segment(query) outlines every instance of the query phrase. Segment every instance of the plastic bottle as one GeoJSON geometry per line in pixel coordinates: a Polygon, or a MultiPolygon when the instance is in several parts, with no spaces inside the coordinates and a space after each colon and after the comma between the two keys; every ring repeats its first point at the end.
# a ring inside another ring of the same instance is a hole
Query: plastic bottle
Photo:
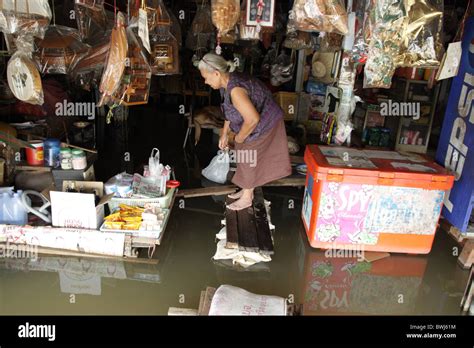
{"type": "Polygon", "coordinates": [[[78,149],[74,149],[72,152],[72,161],[73,169],[76,170],[82,170],[86,168],[87,167],[87,163],[86,156],[83,150],[78,149]]]}
{"type": "Polygon", "coordinates": [[[28,220],[28,214],[26,209],[23,205],[21,201],[22,192],[23,191],[19,190],[15,194],[14,192],[12,206],[13,204],[14,220],[10,223],[17,225],[23,225],[27,224],[28,220]]]}
{"type": "Polygon", "coordinates": [[[0,193],[0,223],[3,223],[4,215],[4,207],[5,193],[0,193]]]}
{"type": "Polygon", "coordinates": [[[2,211],[3,211],[2,223],[6,224],[10,224],[12,223],[10,222],[14,220],[14,209],[12,204],[13,202],[13,198],[11,194],[9,193],[3,193],[2,195],[3,207],[2,211]]]}

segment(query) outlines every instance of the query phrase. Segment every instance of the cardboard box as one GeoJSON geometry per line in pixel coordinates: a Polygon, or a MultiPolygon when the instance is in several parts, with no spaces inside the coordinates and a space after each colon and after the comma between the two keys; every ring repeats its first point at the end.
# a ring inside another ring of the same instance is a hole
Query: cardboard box
{"type": "Polygon", "coordinates": [[[89,162],[87,167],[83,170],[70,170],[56,169],[52,169],[53,179],[54,179],[54,183],[57,189],[61,189],[63,186],[63,181],[95,181],[95,174],[93,162],[89,162]]]}
{"type": "Polygon", "coordinates": [[[95,201],[94,193],[59,192],[61,191],[49,191],[52,213],[52,226],[61,227],[92,229],[98,230],[104,221],[104,206],[113,196],[113,194],[103,196],[104,188],[102,182],[72,181],[63,181],[63,192],[73,182],[77,190],[95,191],[101,199],[96,206],[95,201]]]}

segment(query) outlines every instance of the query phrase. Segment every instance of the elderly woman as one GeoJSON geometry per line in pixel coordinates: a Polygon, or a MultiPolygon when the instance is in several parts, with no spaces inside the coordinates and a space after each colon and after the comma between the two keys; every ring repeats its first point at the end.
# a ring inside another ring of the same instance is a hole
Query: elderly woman
{"type": "Polygon", "coordinates": [[[212,53],[208,53],[200,61],[198,67],[206,84],[213,88],[221,90],[222,100],[222,108],[226,119],[219,142],[219,148],[223,150],[228,146],[228,138],[230,130],[236,134],[234,139],[237,162],[237,169],[232,182],[242,189],[228,197],[238,200],[227,206],[229,209],[236,210],[244,209],[252,205],[254,188],[284,177],[291,174],[291,166],[289,157],[286,133],[283,117],[283,112],[274,100],[270,91],[260,80],[251,77],[233,72],[235,68],[234,63],[212,53]]]}

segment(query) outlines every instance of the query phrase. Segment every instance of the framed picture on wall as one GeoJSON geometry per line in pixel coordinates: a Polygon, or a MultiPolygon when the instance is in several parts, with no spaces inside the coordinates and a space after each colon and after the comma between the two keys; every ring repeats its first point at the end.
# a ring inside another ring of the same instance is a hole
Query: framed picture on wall
{"type": "MultiPolygon", "coordinates": [[[[275,5],[275,0],[263,0],[264,5],[261,17],[260,25],[263,27],[274,27],[275,5]]],[[[260,0],[246,0],[246,26],[257,26],[258,4],[260,0]]]]}

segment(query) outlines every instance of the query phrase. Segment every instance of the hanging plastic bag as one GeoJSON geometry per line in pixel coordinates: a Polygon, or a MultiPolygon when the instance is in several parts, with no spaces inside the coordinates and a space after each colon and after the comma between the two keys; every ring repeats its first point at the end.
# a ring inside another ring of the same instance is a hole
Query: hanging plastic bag
{"type": "Polygon", "coordinates": [[[58,25],[50,25],[46,32],[44,39],[36,41],[37,50],[35,54],[36,60],[39,64],[42,74],[69,74],[73,67],[88,53],[90,46],[83,43],[78,31],[75,29],[58,25]]]}
{"type": "Polygon", "coordinates": [[[211,39],[211,36],[214,35],[214,27],[212,23],[211,14],[211,9],[209,5],[203,2],[202,6],[198,8],[191,25],[191,30],[187,32],[186,43],[186,48],[193,50],[204,49],[208,47],[208,43],[211,39]]]}
{"type": "Polygon", "coordinates": [[[238,21],[240,17],[240,0],[212,0],[211,4],[212,22],[216,27],[218,31],[216,53],[221,55],[221,49],[220,45],[221,41],[221,37],[233,30],[238,21]]]}
{"type": "Polygon", "coordinates": [[[391,80],[397,66],[396,59],[399,54],[406,30],[408,19],[404,0],[379,0],[372,4],[371,12],[374,16],[374,25],[368,51],[368,57],[365,68],[364,75],[364,88],[391,88],[391,80]]]}
{"type": "Polygon", "coordinates": [[[85,41],[93,42],[105,34],[108,28],[107,15],[104,6],[104,0],[75,0],[74,10],[80,37],[85,41]]]}
{"type": "Polygon", "coordinates": [[[207,178],[207,179],[218,183],[223,184],[227,181],[227,177],[230,167],[230,157],[228,151],[224,151],[214,157],[208,166],[202,170],[202,175],[207,178]]]}
{"type": "Polygon", "coordinates": [[[48,0],[2,0],[0,3],[0,30],[6,34],[31,35],[36,37],[43,38],[46,30],[52,18],[52,13],[49,5],[48,0]]]}
{"type": "Polygon", "coordinates": [[[115,26],[112,32],[110,40],[110,48],[108,54],[107,60],[101,80],[99,90],[102,94],[101,98],[98,104],[99,107],[112,102],[112,97],[119,87],[125,70],[128,47],[127,36],[125,26],[125,16],[120,12],[118,12],[115,26]]]}
{"type": "Polygon", "coordinates": [[[439,66],[444,52],[444,50],[441,38],[441,33],[443,21],[443,0],[427,0],[421,1],[407,0],[407,10],[408,22],[399,54],[396,59],[396,65],[406,67],[426,67],[439,66]]]}
{"type": "Polygon", "coordinates": [[[338,0],[295,0],[292,11],[292,15],[294,16],[294,23],[297,30],[308,31],[331,32],[339,33],[344,35],[348,33],[348,16],[342,1],[338,0]]]}

